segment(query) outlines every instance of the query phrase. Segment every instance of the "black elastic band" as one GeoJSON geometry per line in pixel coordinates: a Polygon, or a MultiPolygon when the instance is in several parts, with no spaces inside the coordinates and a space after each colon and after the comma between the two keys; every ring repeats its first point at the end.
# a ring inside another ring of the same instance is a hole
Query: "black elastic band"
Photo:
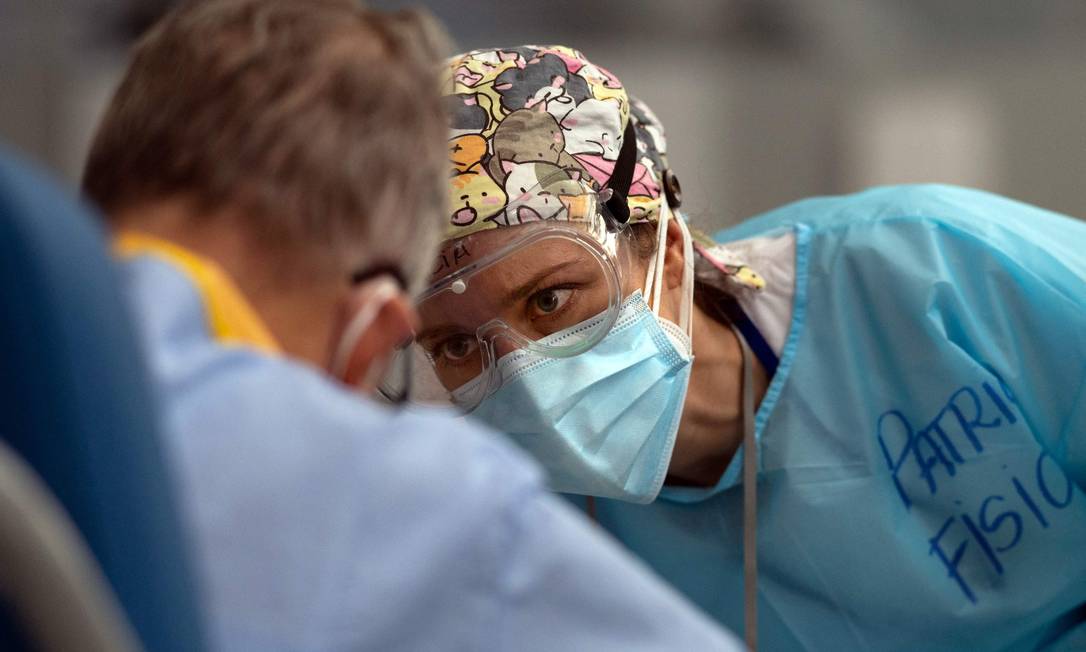
{"type": "Polygon", "coordinates": [[[632,182],[637,158],[637,150],[636,135],[632,120],[628,120],[623,137],[623,143],[607,186],[612,191],[612,195],[607,202],[607,207],[614,219],[621,224],[625,224],[629,221],[630,215],[627,199],[632,182]]]}

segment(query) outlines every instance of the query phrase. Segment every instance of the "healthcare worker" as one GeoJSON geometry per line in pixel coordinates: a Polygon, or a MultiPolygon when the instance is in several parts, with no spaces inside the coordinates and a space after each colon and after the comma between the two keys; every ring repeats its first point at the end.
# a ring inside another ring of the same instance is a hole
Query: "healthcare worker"
{"type": "Polygon", "coordinates": [[[411,349],[417,375],[429,369],[420,400],[448,400],[510,436],[542,462],[556,491],[595,497],[588,507],[599,523],[719,620],[772,650],[981,650],[1084,649],[1086,643],[1086,231],[1080,222],[988,193],[943,186],[891,187],[791,204],[708,238],[692,233],[680,214],[680,186],[668,166],[662,126],[613,76],[568,47],[530,47],[473,51],[452,60],[446,92],[452,111],[450,207],[447,238],[429,287],[420,297],[421,325],[411,349]]]}
{"type": "Polygon", "coordinates": [[[213,648],[219,650],[736,650],[732,637],[546,489],[533,463],[494,434],[444,415],[391,410],[359,394],[410,330],[415,316],[404,293],[423,279],[437,243],[445,177],[443,116],[438,91],[436,43],[427,22],[414,13],[387,14],[360,8],[351,0],[207,0],[182,3],[143,38],[97,132],[85,172],[83,189],[106,210],[123,261],[123,275],[144,340],[201,582],[213,648]]]}

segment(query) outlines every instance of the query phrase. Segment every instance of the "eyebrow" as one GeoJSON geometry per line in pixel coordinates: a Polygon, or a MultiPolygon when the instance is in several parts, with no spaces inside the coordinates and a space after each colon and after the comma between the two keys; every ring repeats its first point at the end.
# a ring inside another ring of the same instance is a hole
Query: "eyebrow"
{"type": "Polygon", "coordinates": [[[530,278],[516,287],[506,293],[501,304],[506,305],[524,298],[537,288],[541,280],[555,273],[581,262],[577,260],[567,260],[539,271],[530,278]]]}
{"type": "MultiPolygon", "coordinates": [[[[583,262],[578,260],[567,260],[538,271],[531,277],[504,294],[500,305],[506,306],[522,299],[532,293],[538,286],[540,281],[553,274],[583,262]]],[[[454,324],[447,322],[441,322],[433,326],[425,328],[415,334],[415,342],[435,338],[439,336],[451,333],[462,333],[466,329],[460,328],[454,324]]]]}

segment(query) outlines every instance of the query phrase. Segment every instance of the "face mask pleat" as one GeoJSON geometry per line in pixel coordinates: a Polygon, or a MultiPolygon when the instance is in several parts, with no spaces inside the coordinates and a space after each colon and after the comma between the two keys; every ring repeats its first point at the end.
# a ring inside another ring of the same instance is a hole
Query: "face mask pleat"
{"type": "Polygon", "coordinates": [[[605,338],[587,352],[567,358],[549,359],[524,353],[517,356],[517,372],[479,405],[472,415],[508,434],[544,464],[553,490],[616,498],[638,502],[649,502],[660,491],[674,444],[691,365],[691,357],[672,343],[672,339],[637,291],[623,305],[621,314],[605,338]]]}

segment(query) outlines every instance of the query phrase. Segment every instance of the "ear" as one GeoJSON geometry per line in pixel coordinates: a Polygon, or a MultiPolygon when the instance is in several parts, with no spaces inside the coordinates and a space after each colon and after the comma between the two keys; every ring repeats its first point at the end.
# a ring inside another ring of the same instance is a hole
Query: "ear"
{"type": "Polygon", "coordinates": [[[353,289],[342,305],[337,327],[333,335],[329,366],[330,370],[336,372],[339,380],[364,392],[372,392],[384,374],[396,348],[410,337],[417,325],[418,318],[408,298],[400,291],[387,299],[374,296],[380,291],[372,284],[366,283],[353,289]],[[352,328],[351,322],[360,318],[368,322],[362,333],[352,342],[344,343],[343,339],[347,330],[352,328]],[[335,346],[351,346],[344,362],[339,362],[339,371],[331,367],[337,363],[335,346]]]}
{"type": "Polygon", "coordinates": [[[512,172],[516,165],[514,162],[503,160],[501,160],[501,166],[503,170],[506,174],[510,174],[512,172]]]}
{"type": "Polygon", "coordinates": [[[668,221],[665,247],[663,281],[666,289],[670,290],[680,286],[682,282],[685,261],[683,247],[682,231],[677,221],[678,217],[672,215],[668,221]]]}

